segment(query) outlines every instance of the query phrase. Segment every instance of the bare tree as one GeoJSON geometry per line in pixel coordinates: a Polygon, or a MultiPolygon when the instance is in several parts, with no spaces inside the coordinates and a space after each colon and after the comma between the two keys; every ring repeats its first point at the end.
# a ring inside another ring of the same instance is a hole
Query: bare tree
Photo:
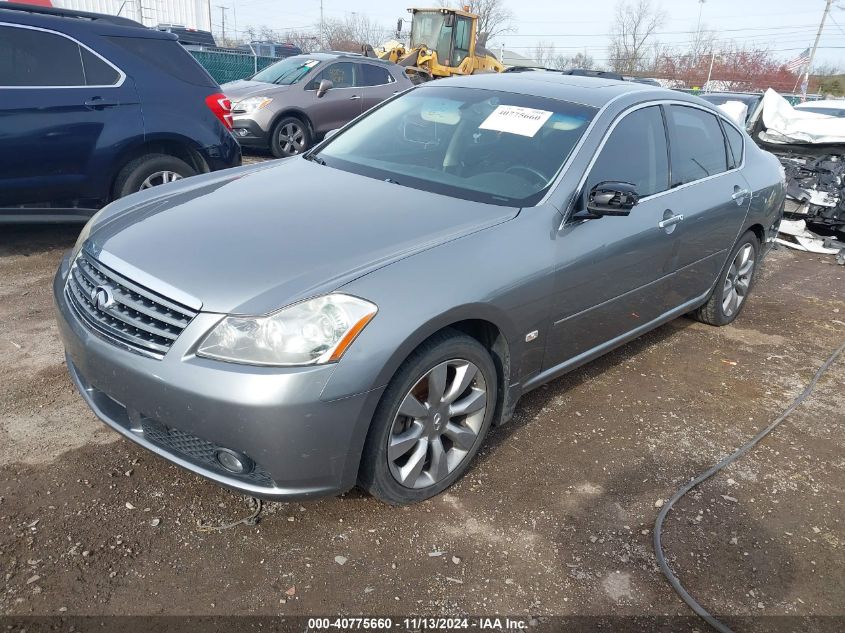
{"type": "Polygon", "coordinates": [[[652,6],[652,0],[624,0],[617,4],[613,23],[611,29],[611,43],[609,47],[610,67],[618,73],[631,74],[644,69],[647,65],[650,40],[665,21],[667,15],[661,8],[652,6]]]}
{"type": "Polygon", "coordinates": [[[374,46],[378,46],[392,37],[393,31],[373,21],[368,17],[357,13],[353,13],[341,19],[329,19],[325,21],[325,28],[324,39],[329,50],[342,50],[350,52],[360,52],[362,45],[368,44],[374,46]]]}
{"type": "Polygon", "coordinates": [[[486,34],[486,41],[491,40],[495,37],[515,30],[513,24],[514,14],[505,4],[504,0],[471,0],[462,2],[453,0],[440,0],[440,5],[445,7],[460,8],[468,7],[470,12],[478,15],[478,34],[486,34]]]}
{"type": "Polygon", "coordinates": [[[536,46],[533,52],[533,57],[541,67],[564,70],[574,68],[585,69],[592,69],[595,65],[595,60],[586,51],[577,53],[571,56],[558,53],[554,44],[546,41],[539,41],[536,46]]]}

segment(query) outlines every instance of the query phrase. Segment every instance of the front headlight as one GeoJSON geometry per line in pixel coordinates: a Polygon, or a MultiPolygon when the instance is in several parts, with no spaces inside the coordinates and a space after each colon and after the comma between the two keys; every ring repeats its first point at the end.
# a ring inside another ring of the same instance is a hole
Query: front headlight
{"type": "Polygon", "coordinates": [[[219,322],[204,339],[197,351],[198,356],[246,364],[280,366],[324,364],[338,360],[361,331],[377,313],[377,307],[370,302],[344,294],[331,294],[295,304],[267,316],[252,317],[230,316],[219,322]]]}
{"type": "Polygon", "coordinates": [[[247,114],[251,114],[258,110],[267,106],[272,102],[272,98],[262,97],[249,97],[233,104],[232,109],[236,115],[247,114]]]}

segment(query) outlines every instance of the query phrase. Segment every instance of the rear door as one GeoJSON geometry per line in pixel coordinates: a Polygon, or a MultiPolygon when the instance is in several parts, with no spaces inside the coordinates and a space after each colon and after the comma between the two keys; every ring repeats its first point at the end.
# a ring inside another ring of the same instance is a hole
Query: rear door
{"type": "Polygon", "coordinates": [[[369,63],[356,63],[357,71],[356,76],[357,82],[361,89],[362,99],[362,110],[366,111],[397,93],[399,89],[395,80],[385,66],[369,63]]]}
{"type": "Polygon", "coordinates": [[[321,134],[340,127],[362,113],[362,90],[356,83],[355,73],[357,64],[345,61],[331,62],[307,85],[306,90],[310,90],[313,97],[312,103],[307,112],[317,132],[321,134]],[[316,95],[317,88],[323,78],[332,81],[333,87],[320,97],[316,95]]]}
{"type": "Polygon", "coordinates": [[[728,123],[708,110],[691,105],[670,104],[666,107],[667,121],[670,135],[672,187],[683,195],[682,212],[685,218],[677,227],[677,247],[673,253],[673,266],[678,272],[672,288],[673,298],[677,303],[697,297],[707,292],[720,272],[732,247],[744,225],[752,193],[748,184],[741,172],[743,136],[728,123]],[[731,134],[739,134],[739,148],[735,150],[726,141],[723,125],[731,127],[731,134]],[[734,151],[741,154],[737,160],[734,156],[734,151]]]}
{"type": "Polygon", "coordinates": [[[63,34],[22,25],[0,24],[0,185],[0,206],[49,203],[84,207],[109,194],[95,177],[108,164],[102,164],[102,154],[112,149],[114,138],[142,130],[137,94],[131,82],[119,68],[86,46],[63,34]]]}

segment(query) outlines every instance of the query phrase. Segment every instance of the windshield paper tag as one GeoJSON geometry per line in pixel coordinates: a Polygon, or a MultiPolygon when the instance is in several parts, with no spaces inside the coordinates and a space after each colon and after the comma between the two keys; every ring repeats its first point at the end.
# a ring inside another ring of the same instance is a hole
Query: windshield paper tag
{"type": "Polygon", "coordinates": [[[311,68],[319,64],[319,60],[308,60],[302,65],[308,68],[311,68]]]}
{"type": "Polygon", "coordinates": [[[483,129],[510,133],[529,137],[533,137],[548,120],[554,112],[515,106],[499,105],[478,128],[483,129]]]}

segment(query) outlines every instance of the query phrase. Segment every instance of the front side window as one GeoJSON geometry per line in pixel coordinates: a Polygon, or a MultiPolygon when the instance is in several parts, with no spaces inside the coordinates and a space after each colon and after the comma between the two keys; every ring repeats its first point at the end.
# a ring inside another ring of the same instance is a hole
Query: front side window
{"type": "Polygon", "coordinates": [[[85,81],[79,45],[74,41],[60,35],[37,30],[5,26],[0,26],[0,86],[27,86],[40,87],[85,86],[85,81]]]}
{"type": "Polygon", "coordinates": [[[319,60],[315,60],[305,56],[292,56],[269,66],[252,77],[253,81],[263,82],[272,84],[283,85],[292,85],[299,81],[313,69],[319,65],[319,60]]]}
{"type": "Polygon", "coordinates": [[[693,107],[671,105],[667,110],[672,132],[672,186],[678,186],[725,172],[728,168],[725,141],[718,119],[715,115],[693,107]]]}
{"type": "Polygon", "coordinates": [[[322,80],[328,80],[332,82],[333,88],[348,88],[356,86],[355,81],[354,64],[349,62],[337,62],[326,66],[314,79],[310,81],[306,87],[309,90],[316,90],[322,80]]]}
{"type": "Polygon", "coordinates": [[[592,168],[584,192],[589,192],[596,184],[609,181],[630,183],[635,186],[637,193],[643,198],[669,189],[669,164],[667,142],[660,106],[650,106],[633,111],[626,115],[612,131],[592,168]]]}
{"type": "Polygon", "coordinates": [[[327,166],[410,187],[460,198],[507,206],[532,206],[543,197],[596,113],[595,108],[557,100],[504,92],[428,85],[412,91],[371,111],[356,123],[331,139],[317,155],[327,166]]]}

